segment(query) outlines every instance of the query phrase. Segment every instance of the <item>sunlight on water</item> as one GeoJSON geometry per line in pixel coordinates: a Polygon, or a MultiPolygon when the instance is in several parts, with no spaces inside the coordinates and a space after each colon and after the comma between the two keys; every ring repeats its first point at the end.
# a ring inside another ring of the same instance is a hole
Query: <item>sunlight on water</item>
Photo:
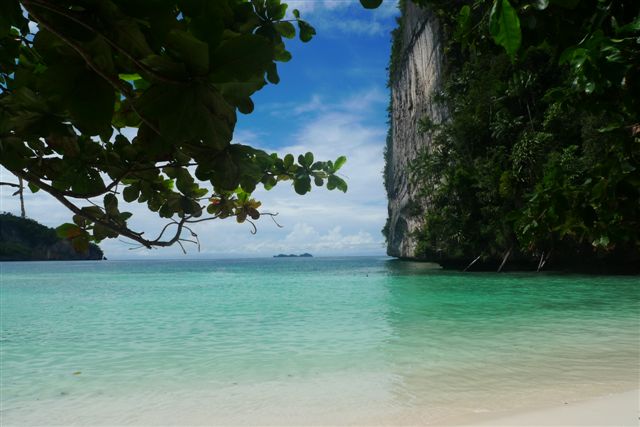
{"type": "Polygon", "coordinates": [[[559,402],[637,387],[640,338],[640,280],[636,277],[595,277],[541,274],[465,274],[441,272],[425,265],[374,258],[119,262],[1,263],[1,424],[136,423],[188,424],[209,423],[352,423],[431,422],[472,413],[490,413],[559,402]]]}

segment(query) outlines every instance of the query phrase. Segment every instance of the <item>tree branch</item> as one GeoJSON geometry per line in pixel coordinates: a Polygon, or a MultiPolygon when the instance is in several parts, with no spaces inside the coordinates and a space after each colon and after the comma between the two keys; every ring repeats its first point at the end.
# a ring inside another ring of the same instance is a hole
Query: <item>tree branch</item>
{"type": "Polygon", "coordinates": [[[160,241],[160,237],[155,240],[147,240],[142,237],[142,233],[138,233],[120,225],[98,218],[82,210],[71,202],[58,190],[44,182],[38,179],[31,177],[26,172],[11,170],[13,174],[35,184],[42,189],[50,194],[61,203],[74,213],[119,234],[137,242],[149,249],[155,246],[162,247],[168,247],[179,241],[184,224],[190,217],[186,217],[177,222],[177,228],[176,233],[171,239],[164,241],[160,241]]]}
{"type": "Polygon", "coordinates": [[[0,186],[9,186],[13,187],[20,188],[20,185],[12,183],[6,182],[0,182],[0,186]]]}
{"type": "MultiPolygon", "coordinates": [[[[97,197],[110,191],[120,183],[120,181],[131,171],[127,170],[116,179],[108,185],[102,189],[87,193],[79,193],[67,190],[57,190],[62,196],[69,197],[79,199],[86,199],[94,197],[97,197]]],[[[23,174],[28,181],[34,181],[36,180],[41,182],[44,178],[40,177],[34,173],[26,171],[28,172],[23,172],[23,174]]],[[[13,171],[10,172],[14,173],[13,171]]]]}

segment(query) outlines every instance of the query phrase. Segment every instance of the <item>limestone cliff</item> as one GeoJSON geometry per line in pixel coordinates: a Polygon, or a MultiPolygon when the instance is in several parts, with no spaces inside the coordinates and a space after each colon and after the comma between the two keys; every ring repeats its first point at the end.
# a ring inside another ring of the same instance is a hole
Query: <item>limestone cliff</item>
{"type": "Polygon", "coordinates": [[[411,2],[407,2],[403,9],[394,55],[390,69],[391,106],[390,111],[390,132],[386,155],[387,161],[385,176],[388,198],[388,222],[386,228],[388,246],[387,253],[393,257],[413,258],[417,243],[411,234],[421,227],[424,216],[424,211],[428,209],[428,201],[419,195],[410,178],[410,164],[420,151],[429,148],[430,137],[418,132],[420,120],[426,117],[437,124],[442,121],[446,113],[441,106],[432,101],[433,95],[439,88],[443,63],[441,31],[436,17],[427,10],[420,8],[411,2]]]}

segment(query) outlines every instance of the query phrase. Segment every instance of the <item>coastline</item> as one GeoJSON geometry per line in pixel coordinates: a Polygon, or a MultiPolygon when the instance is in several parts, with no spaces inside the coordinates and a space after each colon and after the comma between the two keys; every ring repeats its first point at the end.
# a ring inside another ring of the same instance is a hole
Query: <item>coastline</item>
{"type": "Polygon", "coordinates": [[[638,426],[640,417],[640,389],[625,392],[609,394],[585,400],[573,402],[567,402],[563,405],[531,410],[519,411],[495,417],[496,413],[490,418],[479,420],[468,420],[450,425],[467,426],[580,426],[638,426]]]}

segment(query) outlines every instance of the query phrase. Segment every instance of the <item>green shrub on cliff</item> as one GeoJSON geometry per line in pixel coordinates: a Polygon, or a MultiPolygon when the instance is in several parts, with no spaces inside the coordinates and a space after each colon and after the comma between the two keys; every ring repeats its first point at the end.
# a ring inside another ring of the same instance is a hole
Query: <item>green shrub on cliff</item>
{"type": "Polygon", "coordinates": [[[412,165],[412,180],[431,201],[419,239],[418,256],[471,260],[480,255],[498,261],[508,252],[524,258],[554,252],[563,254],[613,254],[639,258],[640,244],[640,3],[630,0],[614,2],[596,1],[457,1],[421,0],[440,18],[447,42],[445,48],[446,74],[439,98],[449,110],[449,120],[439,125],[424,121],[417,131],[430,133],[434,141],[412,165]]]}

